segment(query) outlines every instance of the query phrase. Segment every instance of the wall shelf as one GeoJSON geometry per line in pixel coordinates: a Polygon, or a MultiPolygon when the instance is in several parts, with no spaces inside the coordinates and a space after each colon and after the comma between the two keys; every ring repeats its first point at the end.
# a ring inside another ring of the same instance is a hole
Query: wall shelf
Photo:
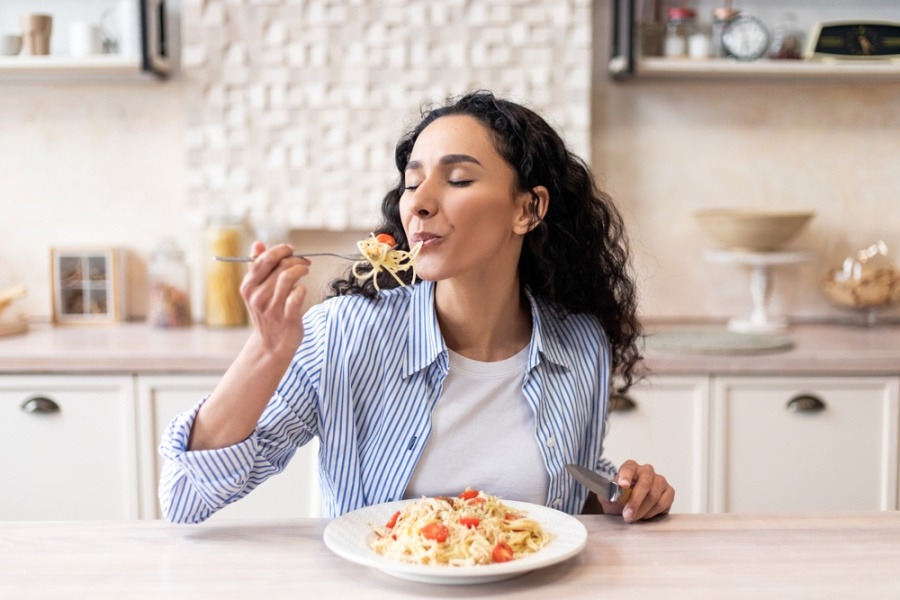
{"type": "Polygon", "coordinates": [[[8,56],[0,57],[0,80],[38,81],[43,80],[78,79],[155,79],[159,76],[143,69],[141,58],[116,55],[101,55],[83,58],[49,55],[51,56],[8,56]]]}
{"type": "MultiPolygon", "coordinates": [[[[609,76],[617,81],[668,80],[815,81],[830,82],[900,82],[900,60],[896,57],[870,58],[850,56],[842,58],[827,57],[798,60],[782,60],[760,59],[752,61],[706,58],[699,59],[645,56],[640,53],[642,30],[637,14],[637,0],[612,0],[610,28],[611,49],[607,66],[609,76]]],[[[813,23],[826,19],[847,19],[813,2],[806,2],[809,6],[816,5],[815,10],[807,13],[807,19],[813,23]]],[[[863,18],[884,20],[884,7],[873,9],[863,18]]],[[[758,14],[766,3],[758,2],[752,4],[748,14],[758,14]]],[[[768,15],[768,23],[774,22],[774,16],[768,15]]],[[[702,14],[708,15],[708,3],[702,14]]],[[[797,0],[789,4],[797,8],[797,0]]],[[[851,5],[847,1],[835,5],[851,5]]]]}
{"type": "Polygon", "coordinates": [[[767,59],[745,62],[723,59],[640,58],[636,61],[635,75],[640,78],[702,78],[821,79],[843,80],[854,79],[889,81],[900,81],[900,61],[889,60],[867,61],[852,60],[840,61],[772,60],[767,59]]]}

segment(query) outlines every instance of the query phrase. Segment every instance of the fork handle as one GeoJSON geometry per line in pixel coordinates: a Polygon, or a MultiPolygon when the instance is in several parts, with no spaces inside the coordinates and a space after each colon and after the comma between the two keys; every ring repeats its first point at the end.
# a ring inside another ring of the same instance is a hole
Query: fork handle
{"type": "MultiPolygon", "coordinates": [[[[301,253],[293,254],[292,257],[302,258],[322,256],[330,256],[348,260],[362,260],[362,257],[349,256],[326,252],[319,252],[315,253],[301,253]]],[[[237,257],[213,256],[214,260],[225,262],[242,263],[253,262],[254,259],[250,257],[237,257]]]]}

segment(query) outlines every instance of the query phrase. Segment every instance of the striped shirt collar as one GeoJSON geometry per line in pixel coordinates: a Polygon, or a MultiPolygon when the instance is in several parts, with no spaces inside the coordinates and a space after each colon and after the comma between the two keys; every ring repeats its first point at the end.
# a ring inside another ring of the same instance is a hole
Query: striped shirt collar
{"type": "MultiPolygon", "coordinates": [[[[422,281],[412,287],[406,349],[403,365],[404,379],[436,362],[443,355],[445,365],[447,361],[444,339],[439,327],[436,313],[433,309],[435,288],[435,281],[422,281]]],[[[541,355],[547,360],[568,370],[572,368],[570,361],[561,350],[561,346],[553,329],[542,327],[542,312],[548,309],[545,304],[535,297],[526,286],[525,295],[529,302],[533,325],[527,367],[529,372],[539,364],[541,355]]]]}

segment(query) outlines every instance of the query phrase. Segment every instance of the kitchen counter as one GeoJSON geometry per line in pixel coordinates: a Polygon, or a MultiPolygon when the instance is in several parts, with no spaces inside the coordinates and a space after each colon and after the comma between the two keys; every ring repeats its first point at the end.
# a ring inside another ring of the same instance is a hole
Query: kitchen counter
{"type": "MultiPolygon", "coordinates": [[[[217,329],[198,326],[182,329],[157,329],[142,323],[125,323],[111,326],[66,326],[32,325],[27,333],[0,338],[0,373],[82,372],[115,373],[121,372],[174,373],[222,372],[228,367],[250,334],[250,328],[217,329]]],[[[795,344],[791,350],[752,355],[696,354],[657,351],[650,346],[646,354],[647,364],[654,374],[900,374],[900,327],[888,325],[870,328],[835,325],[794,325],[787,334],[795,344]]],[[[647,333],[677,330],[681,326],[674,324],[649,324],[647,333]]]]}
{"type": "Polygon", "coordinates": [[[645,333],[651,336],[647,343],[646,364],[654,374],[753,375],[805,374],[814,375],[900,375],[900,326],[893,324],[873,327],[827,324],[811,324],[793,325],[785,332],[774,336],[789,338],[793,345],[790,349],[752,354],[693,354],[653,349],[652,335],[656,333],[671,333],[684,330],[722,332],[725,328],[721,325],[685,325],[668,323],[652,324],[645,325],[645,333]]]}
{"type": "Polygon", "coordinates": [[[579,516],[588,529],[588,546],[573,559],[505,581],[467,586],[446,586],[409,582],[346,561],[327,550],[322,538],[327,520],[260,521],[227,524],[173,525],[158,521],[130,522],[40,522],[4,523],[0,552],[0,597],[17,598],[281,598],[498,598],[688,598],[692,600],[757,598],[843,598],[892,599],[900,597],[900,512],[671,515],[655,521],[626,526],[618,516],[579,516]]]}
{"type": "Polygon", "coordinates": [[[203,326],[163,329],[136,322],[104,326],[56,326],[41,324],[31,326],[27,333],[0,338],[0,372],[33,373],[43,372],[156,373],[192,373],[205,372],[220,373],[227,369],[251,333],[251,329],[245,327],[229,328],[212,328],[203,326]]]}

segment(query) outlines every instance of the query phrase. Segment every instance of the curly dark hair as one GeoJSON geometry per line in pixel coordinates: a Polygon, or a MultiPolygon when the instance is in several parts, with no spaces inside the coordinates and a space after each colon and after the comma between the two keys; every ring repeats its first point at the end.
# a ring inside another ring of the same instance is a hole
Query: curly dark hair
{"type": "MultiPolygon", "coordinates": [[[[592,313],[600,322],[611,344],[613,369],[618,377],[619,391],[624,392],[634,383],[642,356],[639,344],[643,331],[637,315],[636,287],[630,275],[630,255],[623,221],[610,196],[598,189],[588,164],[569,150],[560,135],[539,115],[522,105],[496,97],[489,91],[476,91],[449,101],[441,106],[424,110],[420,122],[400,139],[395,150],[395,163],[399,173],[397,185],[384,196],[381,207],[382,221],[377,230],[394,236],[398,249],[410,250],[401,220],[399,200],[405,189],[404,173],[414,145],[420,133],[433,121],[446,115],[466,115],[477,119],[490,131],[497,151],[515,170],[519,190],[526,191],[542,185],[549,191],[549,204],[544,218],[539,220],[537,196],[533,194],[532,211],[537,225],[525,236],[519,264],[520,280],[535,296],[543,299],[563,317],[567,313],[592,313]]],[[[376,291],[371,277],[360,281],[349,273],[331,283],[329,296],[356,294],[375,297],[376,291]]],[[[390,274],[382,272],[378,281],[380,288],[390,288],[399,285],[390,274]]],[[[401,273],[406,283],[410,283],[411,273],[401,273]]]]}

